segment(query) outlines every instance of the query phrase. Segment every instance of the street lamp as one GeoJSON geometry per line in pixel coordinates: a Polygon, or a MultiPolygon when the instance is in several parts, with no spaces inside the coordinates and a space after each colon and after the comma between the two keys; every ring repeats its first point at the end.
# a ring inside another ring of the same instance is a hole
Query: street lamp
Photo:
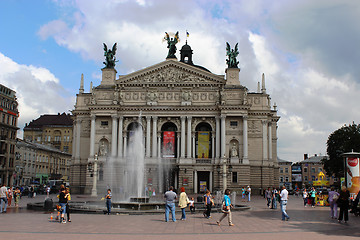
{"type": "Polygon", "coordinates": [[[94,157],[94,165],[93,172],[94,170],[93,177],[93,184],[91,196],[95,196],[96,198],[97,194],[97,187],[96,189],[97,183],[97,168],[98,154],[96,153],[94,157]]]}

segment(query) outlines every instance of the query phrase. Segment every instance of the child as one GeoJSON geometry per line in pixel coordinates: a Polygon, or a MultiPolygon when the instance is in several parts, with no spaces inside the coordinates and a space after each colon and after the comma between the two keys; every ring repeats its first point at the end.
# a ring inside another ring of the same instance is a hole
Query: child
{"type": "Polygon", "coordinates": [[[192,196],[189,202],[189,206],[191,214],[194,214],[195,212],[194,198],[192,196]]]}
{"type": "Polygon", "coordinates": [[[107,209],[107,214],[110,215],[111,209],[111,197],[112,199],[111,189],[108,189],[107,191],[107,195],[105,196],[107,209]]]}

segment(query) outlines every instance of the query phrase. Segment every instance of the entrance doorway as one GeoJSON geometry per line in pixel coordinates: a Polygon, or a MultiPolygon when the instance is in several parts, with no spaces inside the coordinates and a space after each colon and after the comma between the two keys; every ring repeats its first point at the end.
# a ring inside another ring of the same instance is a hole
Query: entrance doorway
{"type": "Polygon", "coordinates": [[[198,176],[198,185],[199,193],[205,193],[206,190],[209,189],[210,185],[210,172],[208,171],[199,171],[197,172],[198,176]]]}

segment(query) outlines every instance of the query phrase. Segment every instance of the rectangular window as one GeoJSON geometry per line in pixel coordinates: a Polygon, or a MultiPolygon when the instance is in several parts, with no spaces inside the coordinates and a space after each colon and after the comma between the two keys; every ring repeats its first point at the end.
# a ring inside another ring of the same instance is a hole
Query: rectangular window
{"type": "Polygon", "coordinates": [[[307,182],[308,181],[308,177],[306,176],[304,176],[304,181],[307,182]]]}
{"type": "Polygon", "coordinates": [[[233,127],[237,127],[238,126],[238,122],[236,121],[230,121],[230,126],[233,127]]]}
{"type": "Polygon", "coordinates": [[[283,173],[283,168],[280,168],[280,173],[283,173]]]}
{"type": "Polygon", "coordinates": [[[68,152],[69,151],[69,147],[68,146],[64,146],[63,149],[64,152],[68,152]]]}
{"type": "Polygon", "coordinates": [[[312,181],[315,181],[315,176],[312,176],[312,181]]]}
{"type": "Polygon", "coordinates": [[[280,177],[280,183],[283,183],[283,177],[280,177]]]}
{"type": "Polygon", "coordinates": [[[320,166],[318,169],[318,172],[322,172],[323,170],[320,166]]]}
{"type": "Polygon", "coordinates": [[[285,177],[285,182],[289,182],[289,177],[285,177]]]}
{"type": "Polygon", "coordinates": [[[108,121],[101,121],[101,126],[108,126],[108,121]]]}
{"type": "Polygon", "coordinates": [[[237,183],[238,181],[237,172],[232,172],[232,183],[237,183]]]}
{"type": "Polygon", "coordinates": [[[304,173],[308,172],[307,171],[307,167],[304,167],[304,173]]]}
{"type": "Polygon", "coordinates": [[[288,173],[288,168],[285,168],[285,173],[288,173]]]}
{"type": "Polygon", "coordinates": [[[312,167],[311,171],[313,172],[311,173],[315,173],[315,167],[312,167]]]}

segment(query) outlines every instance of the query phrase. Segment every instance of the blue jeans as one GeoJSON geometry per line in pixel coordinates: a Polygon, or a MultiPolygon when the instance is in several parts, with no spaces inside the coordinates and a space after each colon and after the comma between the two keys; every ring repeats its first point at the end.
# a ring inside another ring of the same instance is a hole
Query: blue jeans
{"type": "Polygon", "coordinates": [[[277,209],[277,201],[275,196],[272,200],[272,207],[273,209],[277,209]]]}
{"type": "Polygon", "coordinates": [[[65,214],[66,212],[66,203],[59,203],[59,204],[61,207],[61,214],[65,214]]]}
{"type": "Polygon", "coordinates": [[[109,214],[111,211],[111,200],[106,200],[107,213],[109,214]]]}
{"type": "Polygon", "coordinates": [[[286,212],[286,210],[287,200],[281,200],[281,206],[282,216],[282,220],[285,220],[285,218],[289,219],[289,217],[286,212]]]}
{"type": "Polygon", "coordinates": [[[7,206],[7,198],[5,197],[6,198],[1,198],[0,202],[1,200],[1,206],[0,207],[1,207],[0,211],[2,214],[3,211],[6,212],[7,206]],[[3,208],[3,203],[5,205],[3,208]]]}
{"type": "Polygon", "coordinates": [[[186,217],[185,210],[187,208],[181,208],[182,214],[181,220],[182,219],[184,219],[185,221],[186,217]]]}
{"type": "Polygon", "coordinates": [[[171,210],[172,217],[172,221],[175,222],[176,222],[175,213],[175,203],[166,203],[165,206],[165,221],[168,222],[169,220],[169,213],[171,210]]]}

